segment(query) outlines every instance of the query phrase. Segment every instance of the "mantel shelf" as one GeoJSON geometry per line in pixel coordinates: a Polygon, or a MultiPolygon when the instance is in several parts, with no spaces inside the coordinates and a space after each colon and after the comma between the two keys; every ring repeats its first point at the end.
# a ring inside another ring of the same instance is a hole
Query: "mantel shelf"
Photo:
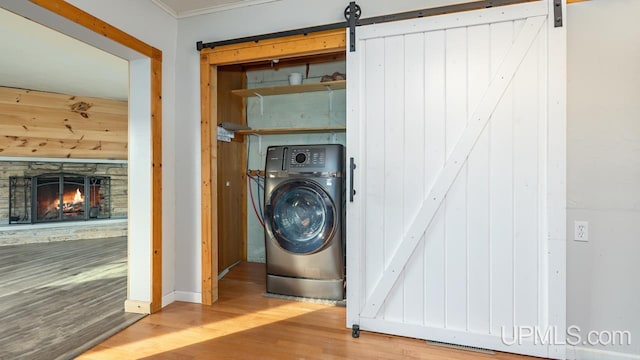
{"type": "Polygon", "coordinates": [[[336,81],[324,82],[295,85],[277,86],[260,88],[244,89],[231,90],[232,94],[243,97],[245,97],[279,95],[323,91],[345,89],[346,87],[346,80],[338,80],[336,81]]]}
{"type": "Polygon", "coordinates": [[[323,133],[346,132],[346,126],[331,126],[329,127],[315,127],[293,128],[272,128],[256,129],[238,130],[233,133],[243,135],[274,135],[283,134],[306,133],[323,133]]]}

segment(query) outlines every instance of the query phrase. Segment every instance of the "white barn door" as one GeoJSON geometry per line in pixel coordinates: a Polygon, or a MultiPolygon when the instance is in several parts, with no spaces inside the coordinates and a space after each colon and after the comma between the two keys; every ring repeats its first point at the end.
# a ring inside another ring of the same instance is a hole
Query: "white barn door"
{"type": "Polygon", "coordinates": [[[356,51],[347,54],[348,90],[347,149],[356,166],[351,177],[356,194],[347,207],[347,326],[358,325],[359,329],[537,356],[563,358],[565,333],[565,28],[554,27],[552,0],[534,2],[356,28],[356,51]],[[527,337],[529,329],[540,335],[527,337]]]}

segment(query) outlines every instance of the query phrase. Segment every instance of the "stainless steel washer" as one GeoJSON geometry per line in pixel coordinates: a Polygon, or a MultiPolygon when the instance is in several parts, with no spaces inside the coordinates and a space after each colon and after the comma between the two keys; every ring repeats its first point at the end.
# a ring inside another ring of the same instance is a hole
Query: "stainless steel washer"
{"type": "Polygon", "coordinates": [[[344,149],[342,145],[330,144],[328,145],[306,145],[272,146],[267,149],[265,187],[265,240],[267,275],[267,292],[271,293],[323,299],[342,300],[345,296],[344,207],[343,203],[344,187],[344,149]]]}

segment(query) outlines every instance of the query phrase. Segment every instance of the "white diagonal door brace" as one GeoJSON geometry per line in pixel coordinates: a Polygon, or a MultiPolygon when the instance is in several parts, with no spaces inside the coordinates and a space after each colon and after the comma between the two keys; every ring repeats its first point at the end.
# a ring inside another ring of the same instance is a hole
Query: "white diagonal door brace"
{"type": "Polygon", "coordinates": [[[489,121],[492,115],[547,18],[547,15],[528,18],[484,95],[476,110],[469,119],[468,124],[449,158],[440,172],[434,185],[425,199],[420,209],[391,259],[382,276],[376,284],[361,313],[361,317],[372,318],[376,316],[422,237],[430,226],[437,211],[489,121]]]}

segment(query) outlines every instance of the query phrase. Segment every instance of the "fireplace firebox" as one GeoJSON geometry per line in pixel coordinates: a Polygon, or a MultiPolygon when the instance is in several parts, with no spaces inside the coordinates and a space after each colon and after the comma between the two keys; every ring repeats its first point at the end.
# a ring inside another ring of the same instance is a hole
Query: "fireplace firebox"
{"type": "Polygon", "coordinates": [[[9,207],[9,224],[17,224],[89,220],[110,218],[110,176],[98,176],[64,173],[50,173],[36,176],[26,177],[10,176],[9,207]]]}

